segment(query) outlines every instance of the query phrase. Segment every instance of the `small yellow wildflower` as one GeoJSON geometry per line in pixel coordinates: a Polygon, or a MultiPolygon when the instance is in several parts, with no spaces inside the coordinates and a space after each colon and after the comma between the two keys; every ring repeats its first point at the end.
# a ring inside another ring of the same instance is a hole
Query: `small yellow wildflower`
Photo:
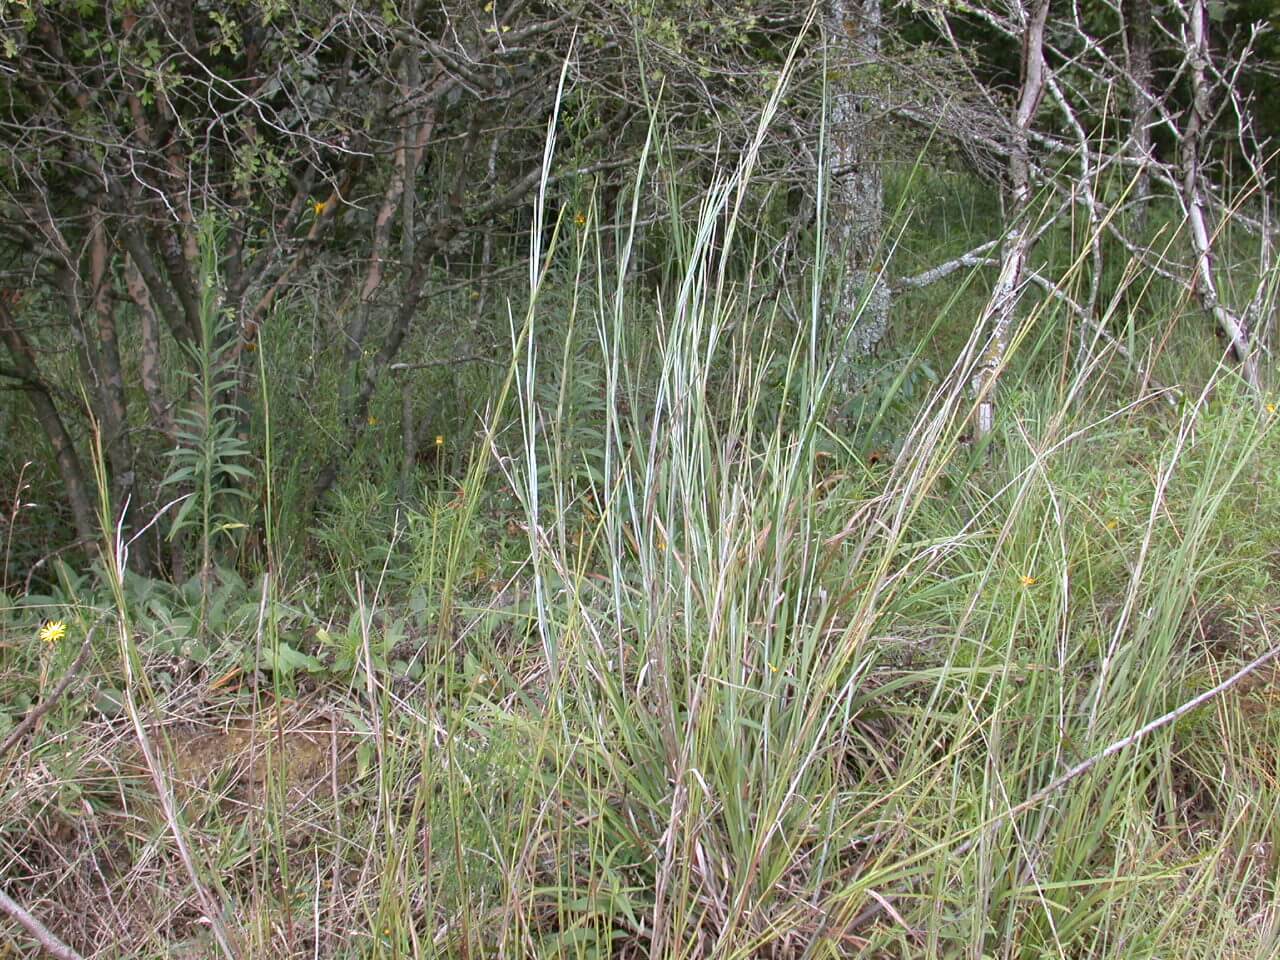
{"type": "Polygon", "coordinates": [[[379,419],[375,416],[371,415],[367,417],[367,424],[370,426],[375,426],[379,424],[379,419]]]}
{"type": "Polygon", "coordinates": [[[574,220],[576,227],[581,228],[586,226],[587,219],[584,213],[579,212],[575,215],[574,220]]]}
{"type": "Polygon", "coordinates": [[[778,666],[777,666],[771,662],[767,662],[767,665],[770,671],[776,674],[779,670],[778,666]]]}
{"type": "Polygon", "coordinates": [[[1265,407],[1267,413],[1271,415],[1275,414],[1277,410],[1277,405],[1274,403],[1267,403],[1265,407]]]}
{"type": "Polygon", "coordinates": [[[445,439],[443,435],[437,435],[435,439],[435,446],[440,447],[444,445],[445,439]]]}
{"type": "Polygon", "coordinates": [[[1037,582],[1037,578],[1029,575],[1022,575],[1020,578],[1020,582],[1023,587],[1029,587],[1035,585],[1037,582]]]}
{"type": "Polygon", "coordinates": [[[38,633],[39,640],[47,644],[52,645],[56,644],[66,636],[67,628],[65,622],[58,620],[50,620],[43,624],[38,633]]]}
{"type": "Polygon", "coordinates": [[[313,210],[315,215],[319,216],[324,214],[327,208],[327,203],[323,201],[318,201],[313,204],[313,210]]]}
{"type": "Polygon", "coordinates": [[[1118,530],[1119,522],[1115,517],[1110,519],[1105,522],[1105,528],[1110,531],[1118,530]]]}

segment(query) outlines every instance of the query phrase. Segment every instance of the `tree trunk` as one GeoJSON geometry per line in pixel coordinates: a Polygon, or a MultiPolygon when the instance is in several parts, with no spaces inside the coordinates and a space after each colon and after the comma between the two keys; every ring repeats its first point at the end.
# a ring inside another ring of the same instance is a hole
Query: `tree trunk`
{"type": "Polygon", "coordinates": [[[1049,9],[1049,0],[1035,0],[1030,9],[1019,0],[1015,12],[1024,25],[1020,90],[1013,117],[1013,132],[1008,164],[1010,188],[1008,229],[1003,246],[1000,273],[979,323],[991,330],[983,358],[976,371],[973,383],[978,402],[975,429],[978,435],[988,435],[995,426],[995,383],[1005,363],[1021,290],[1024,270],[1032,239],[1027,213],[1031,197],[1029,131],[1045,89],[1047,70],[1043,51],[1044,31],[1049,9]]]}
{"type": "MultiPolygon", "coordinates": [[[[108,241],[103,223],[99,219],[94,222],[90,236],[90,289],[95,324],[94,337],[97,349],[90,353],[94,367],[91,372],[98,397],[98,414],[101,424],[104,455],[110,468],[111,500],[126,532],[142,529],[141,498],[136,488],[135,457],[129,430],[126,395],[117,334],[115,305],[113,297],[108,241]]],[[[146,538],[139,537],[129,550],[130,567],[136,571],[148,571],[151,561],[151,553],[146,538]]]]}
{"type": "Polygon", "coordinates": [[[1135,177],[1131,201],[1134,212],[1133,221],[1135,228],[1140,232],[1145,229],[1151,190],[1149,165],[1154,161],[1151,125],[1153,120],[1152,11],[1151,0],[1124,0],[1122,7],[1123,26],[1128,78],[1131,87],[1129,111],[1130,127],[1130,149],[1139,166],[1135,177]]]}
{"type": "MultiPolygon", "coordinates": [[[[140,346],[139,371],[152,426],[163,434],[170,448],[176,448],[179,443],[173,412],[165,396],[163,385],[160,322],[153,305],[145,281],[131,257],[126,256],[124,268],[126,287],[140,318],[140,346]]],[[[169,542],[169,573],[176,582],[184,582],[187,577],[186,546],[183,537],[177,537],[169,542]]]]}
{"type": "Polygon", "coordinates": [[[828,0],[826,20],[831,98],[830,127],[829,248],[831,261],[841,267],[841,277],[833,305],[835,321],[854,325],[845,342],[845,357],[850,359],[870,353],[882,339],[888,323],[890,293],[877,262],[883,224],[883,181],[874,151],[870,115],[860,102],[863,93],[856,78],[857,67],[875,63],[879,52],[882,21],[881,0],[828,0]]]}
{"type": "Polygon", "coordinates": [[[40,377],[34,352],[16,324],[7,303],[0,301],[0,337],[11,355],[16,373],[28,394],[36,415],[53,451],[78,539],[84,543],[92,543],[98,536],[98,527],[93,508],[93,499],[74,445],[54,402],[51,391],[40,377]]]}

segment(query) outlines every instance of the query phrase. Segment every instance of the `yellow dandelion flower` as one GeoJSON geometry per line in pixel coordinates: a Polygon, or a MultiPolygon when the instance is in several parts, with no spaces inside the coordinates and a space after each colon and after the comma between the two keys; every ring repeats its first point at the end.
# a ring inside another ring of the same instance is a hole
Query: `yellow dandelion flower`
{"type": "Polygon", "coordinates": [[[445,439],[443,435],[437,435],[435,439],[435,446],[439,447],[444,445],[445,439]]]}
{"type": "Polygon", "coordinates": [[[65,622],[58,620],[45,621],[38,633],[39,640],[47,644],[52,645],[56,644],[66,636],[67,628],[65,622]]]}
{"type": "Polygon", "coordinates": [[[574,220],[575,225],[579,228],[586,227],[587,219],[584,213],[579,212],[575,215],[574,220]]]}
{"type": "Polygon", "coordinates": [[[1037,582],[1037,578],[1029,575],[1022,575],[1020,578],[1020,582],[1023,587],[1029,587],[1035,585],[1037,582]]]}
{"type": "Polygon", "coordinates": [[[1274,403],[1267,403],[1265,407],[1267,413],[1273,415],[1277,412],[1277,405],[1274,403]]]}

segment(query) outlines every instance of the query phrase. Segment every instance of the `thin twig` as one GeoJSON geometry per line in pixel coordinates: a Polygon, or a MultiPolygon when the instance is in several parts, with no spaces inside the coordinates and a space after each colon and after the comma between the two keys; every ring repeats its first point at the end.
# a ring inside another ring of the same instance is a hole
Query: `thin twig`
{"type": "Polygon", "coordinates": [[[94,624],[88,632],[78,655],[56,687],[41,703],[31,709],[20,723],[13,729],[0,746],[0,756],[4,755],[30,731],[40,719],[54,707],[78,675],[88,658],[91,648],[92,636],[98,624],[94,624]]]}
{"type": "Polygon", "coordinates": [[[59,960],[84,960],[82,955],[63,942],[37,919],[0,889],[0,909],[7,913],[31,934],[45,950],[59,960]]]}
{"type": "Polygon", "coordinates": [[[52,559],[60,555],[88,544],[97,542],[96,537],[81,537],[62,545],[39,558],[30,568],[24,581],[23,592],[29,594],[31,591],[31,585],[36,573],[52,559]]]}
{"type": "Polygon", "coordinates": [[[490,357],[474,355],[448,359],[418,362],[399,362],[389,365],[388,370],[393,371],[417,370],[436,367],[457,365],[469,362],[479,362],[497,366],[504,366],[490,357]]]}
{"type": "Polygon", "coordinates": [[[1165,385],[1155,378],[1152,373],[1136,359],[1125,345],[1107,330],[1105,325],[1063,291],[1058,284],[1034,271],[1028,271],[1025,279],[1035,284],[1064,305],[1070,312],[1110,348],[1120,355],[1143,381],[1153,387],[1156,395],[1162,396],[1166,403],[1176,410],[1183,397],[1182,389],[1165,385]]]}
{"type": "Polygon", "coordinates": [[[898,278],[890,282],[890,289],[895,294],[926,287],[949,276],[960,269],[968,267],[972,269],[999,265],[999,259],[985,256],[999,244],[1000,237],[985,242],[974,248],[946,262],[936,265],[913,276],[898,278]]]}

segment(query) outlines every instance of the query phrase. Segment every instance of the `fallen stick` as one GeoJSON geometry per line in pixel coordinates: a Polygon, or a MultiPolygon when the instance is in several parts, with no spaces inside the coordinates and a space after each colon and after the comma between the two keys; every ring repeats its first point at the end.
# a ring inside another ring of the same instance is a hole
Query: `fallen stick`
{"type": "Polygon", "coordinates": [[[22,926],[42,945],[45,950],[60,960],[84,960],[83,956],[62,941],[19,904],[10,898],[4,891],[0,889],[0,907],[22,926]]]}
{"type": "Polygon", "coordinates": [[[1072,767],[1045,786],[988,823],[977,828],[974,835],[954,850],[956,855],[963,855],[971,850],[986,831],[997,829],[1006,822],[1047,799],[1106,759],[1137,743],[1152,733],[1175,722],[1183,716],[1226,692],[1257,670],[1280,655],[1280,646],[1276,646],[1259,656],[1225,680],[1139,728],[1131,734],[1119,739],[1072,767]]]}
{"type": "MultiPolygon", "coordinates": [[[[1144,725],[1132,733],[1109,744],[1101,750],[1075,765],[1030,796],[988,822],[973,828],[968,839],[955,848],[954,855],[962,856],[971,851],[988,831],[992,831],[1047,799],[1088,772],[1104,760],[1143,740],[1152,733],[1175,722],[1182,717],[1225,693],[1265,665],[1280,656],[1280,646],[1273,646],[1220,683],[1190,699],[1179,706],[1144,725]]],[[[899,893],[884,897],[873,893],[874,902],[866,906],[842,927],[846,934],[854,932],[884,913],[894,898],[905,894],[899,893]]],[[[907,859],[899,868],[917,863],[948,846],[951,841],[943,841],[907,859]]],[[[916,884],[910,883],[908,891],[916,884]]]]}

